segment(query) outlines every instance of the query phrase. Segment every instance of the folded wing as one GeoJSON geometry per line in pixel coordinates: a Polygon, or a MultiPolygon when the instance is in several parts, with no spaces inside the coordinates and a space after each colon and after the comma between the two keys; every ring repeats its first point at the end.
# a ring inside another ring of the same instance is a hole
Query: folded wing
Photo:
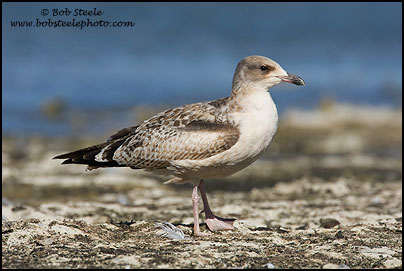
{"type": "Polygon", "coordinates": [[[191,160],[201,160],[220,153],[230,148],[237,143],[239,136],[239,130],[230,120],[226,119],[214,105],[203,103],[198,103],[176,108],[165,111],[147,120],[140,125],[123,129],[110,137],[107,142],[55,157],[57,159],[66,159],[63,164],[75,163],[80,164],[87,164],[90,170],[98,167],[127,166],[132,168],[159,169],[169,167],[171,161],[190,159],[191,160]]]}

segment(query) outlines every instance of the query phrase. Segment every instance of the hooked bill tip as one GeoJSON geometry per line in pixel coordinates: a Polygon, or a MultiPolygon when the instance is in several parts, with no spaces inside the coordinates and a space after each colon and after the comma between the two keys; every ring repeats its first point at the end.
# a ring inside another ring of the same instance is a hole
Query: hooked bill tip
{"type": "Polygon", "coordinates": [[[285,76],[279,77],[282,81],[290,83],[297,85],[304,86],[305,84],[304,80],[300,77],[296,75],[288,73],[287,74],[289,75],[285,76]]]}

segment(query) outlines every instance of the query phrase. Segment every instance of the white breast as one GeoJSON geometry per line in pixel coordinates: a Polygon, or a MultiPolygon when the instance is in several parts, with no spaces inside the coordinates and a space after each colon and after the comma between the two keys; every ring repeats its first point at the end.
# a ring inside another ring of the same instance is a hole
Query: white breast
{"type": "Polygon", "coordinates": [[[269,93],[267,92],[257,92],[243,99],[243,103],[241,105],[244,111],[232,113],[232,117],[238,125],[240,130],[240,137],[238,142],[228,151],[223,153],[224,155],[228,155],[230,160],[237,162],[246,160],[245,162],[252,160],[249,164],[256,160],[260,154],[267,149],[277,129],[278,116],[276,107],[269,93]]]}

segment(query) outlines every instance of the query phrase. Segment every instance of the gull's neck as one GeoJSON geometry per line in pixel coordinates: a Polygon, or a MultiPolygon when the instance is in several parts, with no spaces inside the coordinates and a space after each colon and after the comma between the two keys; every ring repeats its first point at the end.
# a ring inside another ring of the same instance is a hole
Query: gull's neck
{"type": "Polygon", "coordinates": [[[229,110],[234,112],[235,111],[239,111],[262,110],[266,110],[270,107],[276,111],[276,107],[270,94],[267,88],[257,84],[248,83],[240,85],[234,86],[233,87],[231,94],[229,98],[229,110]]]}

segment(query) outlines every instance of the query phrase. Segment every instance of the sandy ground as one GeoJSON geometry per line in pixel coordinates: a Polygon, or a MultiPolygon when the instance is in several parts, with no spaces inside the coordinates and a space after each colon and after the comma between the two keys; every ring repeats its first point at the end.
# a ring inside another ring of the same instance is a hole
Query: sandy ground
{"type": "MultiPolygon", "coordinates": [[[[207,180],[206,188],[212,209],[218,216],[236,218],[234,231],[215,232],[204,238],[192,236],[192,224],[191,185],[163,185],[164,178],[141,171],[120,168],[104,169],[86,172],[83,166],[74,165],[64,166],[51,158],[57,154],[94,143],[100,139],[86,138],[76,140],[35,137],[26,138],[2,136],[2,151],[2,264],[3,268],[282,268],[402,268],[402,110],[333,105],[313,111],[291,111],[281,119],[278,132],[268,152],[250,167],[226,179],[207,180]],[[184,235],[163,231],[159,225],[167,221],[182,231],[184,235]]],[[[208,231],[204,222],[201,229],[208,231]]]]}

